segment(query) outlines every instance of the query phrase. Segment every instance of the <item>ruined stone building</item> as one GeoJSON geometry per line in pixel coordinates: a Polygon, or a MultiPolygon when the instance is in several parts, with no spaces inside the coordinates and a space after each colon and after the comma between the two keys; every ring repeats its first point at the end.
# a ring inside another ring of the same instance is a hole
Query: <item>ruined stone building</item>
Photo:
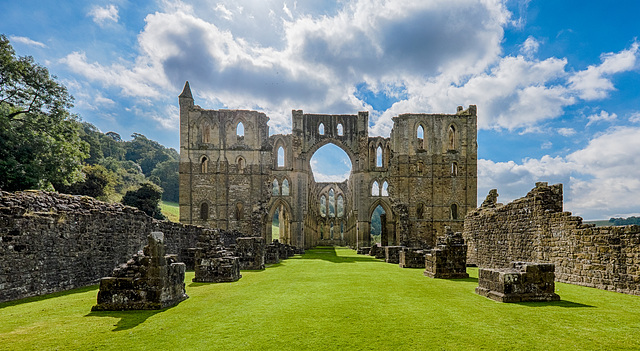
{"type": "Polygon", "coordinates": [[[180,222],[237,231],[271,240],[276,216],[280,242],[306,248],[318,245],[349,245],[354,247],[370,245],[372,216],[377,207],[381,207],[382,245],[434,245],[436,236],[443,235],[445,225],[462,232],[465,214],[476,208],[477,178],[477,114],[474,104],[465,110],[459,106],[456,114],[402,114],[393,118],[393,128],[389,138],[370,137],[368,131],[369,123],[367,111],[351,115],[306,114],[301,110],[292,110],[292,134],[269,135],[268,118],[263,112],[244,110],[208,110],[195,105],[188,81],[179,97],[180,113],[180,222]],[[330,142],[346,152],[352,164],[351,175],[343,183],[321,183],[314,180],[310,164],[314,152],[330,142]]]}

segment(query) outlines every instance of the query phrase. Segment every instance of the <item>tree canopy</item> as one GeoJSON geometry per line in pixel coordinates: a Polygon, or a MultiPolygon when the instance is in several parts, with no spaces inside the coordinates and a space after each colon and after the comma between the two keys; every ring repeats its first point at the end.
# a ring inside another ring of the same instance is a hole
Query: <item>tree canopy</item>
{"type": "Polygon", "coordinates": [[[0,34],[0,188],[10,191],[49,187],[51,183],[56,183],[68,185],[81,179],[82,160],[87,156],[88,145],[79,138],[79,127],[76,116],[70,114],[68,110],[72,105],[72,99],[64,86],[56,82],[55,77],[51,76],[46,68],[34,62],[32,57],[17,57],[6,36],[0,34]]]}

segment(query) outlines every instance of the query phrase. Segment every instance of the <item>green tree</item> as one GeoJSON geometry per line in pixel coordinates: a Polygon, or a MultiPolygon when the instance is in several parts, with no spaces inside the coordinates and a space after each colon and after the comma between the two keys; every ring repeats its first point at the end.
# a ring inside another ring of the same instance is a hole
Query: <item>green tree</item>
{"type": "Polygon", "coordinates": [[[146,182],[141,185],[139,189],[127,191],[127,192],[122,199],[122,204],[135,207],[143,211],[148,215],[154,218],[163,220],[165,217],[161,212],[159,205],[162,195],[162,189],[158,186],[152,183],[146,182]]]}
{"type": "Polygon", "coordinates": [[[57,83],[45,67],[35,63],[32,57],[17,57],[7,37],[0,34],[0,188],[10,191],[48,187],[51,183],[70,184],[81,178],[81,162],[86,156],[88,149],[87,144],[79,139],[79,124],[75,116],[69,114],[68,110],[72,105],[72,98],[63,85],[57,83]]]}
{"type": "Polygon", "coordinates": [[[86,195],[103,200],[107,200],[109,196],[114,193],[114,188],[118,180],[116,175],[101,165],[87,165],[82,169],[85,177],[83,181],[77,182],[70,185],[55,185],[56,190],[65,193],[77,195],[86,195]]]}
{"type": "Polygon", "coordinates": [[[179,184],[178,161],[169,160],[164,162],[157,164],[151,173],[150,179],[164,190],[162,198],[164,201],[179,202],[179,184]]]}

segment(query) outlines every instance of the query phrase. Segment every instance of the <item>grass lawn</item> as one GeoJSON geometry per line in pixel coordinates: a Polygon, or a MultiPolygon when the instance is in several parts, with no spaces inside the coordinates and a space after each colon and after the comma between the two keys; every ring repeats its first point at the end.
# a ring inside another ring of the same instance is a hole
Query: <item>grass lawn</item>
{"type": "Polygon", "coordinates": [[[172,221],[173,222],[179,222],[179,207],[178,203],[165,201],[161,201],[160,203],[160,207],[162,214],[166,216],[168,220],[172,221]]]}
{"type": "Polygon", "coordinates": [[[640,297],[557,283],[556,290],[563,301],[546,303],[501,304],[475,294],[477,270],[469,267],[470,278],[462,280],[442,280],[425,278],[420,269],[403,269],[344,248],[317,248],[261,271],[242,271],[243,278],[237,282],[220,284],[192,283],[193,272],[187,272],[187,294],[191,297],[175,307],[159,311],[91,312],[90,307],[96,303],[97,286],[35,298],[0,304],[0,350],[260,350],[323,350],[344,349],[367,350],[595,350],[640,349],[640,297]]]}

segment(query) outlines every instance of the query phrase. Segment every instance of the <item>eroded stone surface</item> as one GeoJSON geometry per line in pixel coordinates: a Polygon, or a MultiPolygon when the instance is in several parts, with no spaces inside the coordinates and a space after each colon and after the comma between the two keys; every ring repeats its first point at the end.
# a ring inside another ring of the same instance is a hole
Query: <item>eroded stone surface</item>
{"type": "Polygon", "coordinates": [[[234,282],[241,278],[239,261],[234,252],[226,249],[222,244],[219,234],[212,234],[208,233],[200,236],[197,244],[195,256],[195,275],[193,279],[194,282],[210,282],[214,283],[225,282],[234,282]]]}
{"type": "Polygon", "coordinates": [[[209,110],[196,105],[189,87],[186,83],[180,98],[180,222],[227,230],[236,230],[249,236],[261,236],[267,243],[276,237],[280,242],[302,248],[310,248],[319,245],[371,246],[371,216],[378,205],[384,209],[381,238],[382,246],[402,246],[421,247],[435,245],[437,233],[444,233],[444,225],[462,231],[464,215],[476,208],[477,170],[477,112],[475,104],[464,110],[460,105],[454,114],[406,113],[393,117],[393,128],[389,138],[369,136],[369,114],[365,112],[349,115],[311,114],[298,110],[292,110],[292,133],[269,135],[268,118],[263,112],[244,110],[209,110]],[[309,164],[313,154],[327,143],[335,144],[346,152],[351,161],[352,171],[348,179],[341,183],[324,183],[315,181],[309,164]],[[279,236],[272,235],[272,223],[277,213],[279,236]]]}
{"type": "Polygon", "coordinates": [[[555,279],[559,282],[569,283],[631,294],[640,295],[640,226],[600,227],[582,223],[582,218],[563,211],[563,195],[562,184],[550,185],[540,181],[526,196],[505,205],[497,203],[497,191],[492,190],[482,206],[475,211],[471,211],[465,220],[465,229],[463,235],[469,247],[468,254],[468,262],[483,268],[509,268],[511,261],[520,261],[542,263],[551,263],[555,265],[555,279]]]}
{"type": "Polygon", "coordinates": [[[425,252],[425,268],[424,275],[433,278],[450,279],[467,278],[466,265],[467,246],[460,232],[455,233],[447,226],[445,236],[446,237],[438,238],[438,242],[435,248],[429,251],[425,252]]]}
{"type": "Polygon", "coordinates": [[[560,296],[555,293],[554,273],[555,267],[553,264],[547,264],[524,262],[512,262],[510,268],[496,269],[481,268],[478,273],[479,279],[479,285],[475,290],[478,294],[500,302],[554,301],[560,300],[560,296]]]}

